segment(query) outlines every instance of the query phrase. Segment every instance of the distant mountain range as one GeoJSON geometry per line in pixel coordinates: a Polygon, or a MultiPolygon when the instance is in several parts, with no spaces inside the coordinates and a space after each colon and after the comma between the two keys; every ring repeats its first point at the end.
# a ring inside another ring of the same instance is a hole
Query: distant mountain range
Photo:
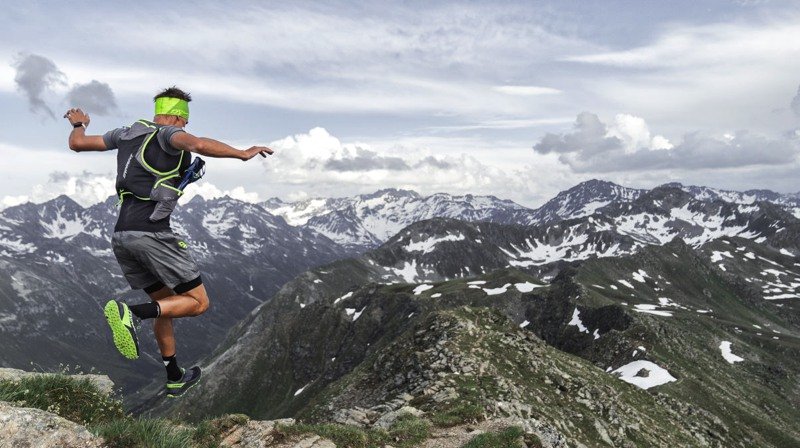
{"type": "MultiPolygon", "coordinates": [[[[422,196],[412,191],[391,189],[382,190],[373,194],[356,196],[351,198],[318,198],[295,202],[284,202],[274,197],[262,204],[267,211],[283,218],[291,225],[316,230],[342,245],[359,251],[377,247],[405,227],[415,222],[436,217],[452,218],[470,222],[479,221],[522,225],[545,224],[592,215],[605,206],[632,203],[648,190],[624,187],[607,181],[589,180],[563,192],[536,209],[530,209],[510,201],[487,196],[437,194],[429,196],[422,196]]],[[[663,186],[681,189],[699,201],[710,202],[718,200],[744,205],[751,205],[761,201],[776,204],[796,217],[800,217],[800,195],[786,195],[764,190],[751,190],[743,193],[703,187],[688,186],[672,183],[663,186]]]]}
{"type": "Polygon", "coordinates": [[[413,223],[364,255],[321,266],[299,275],[233,329],[224,343],[203,364],[210,375],[206,383],[179,402],[149,401],[139,409],[153,414],[194,418],[222,413],[246,413],[257,418],[298,417],[309,421],[375,425],[387,414],[414,405],[433,419],[462,414],[466,405],[484,418],[509,418],[551,446],[797,446],[800,394],[800,223],[792,197],[712,191],[670,184],[647,191],[628,190],[601,182],[595,187],[612,186],[602,197],[583,184],[558,196],[538,224],[511,224],[438,218],[413,223]]]}
{"type": "MultiPolygon", "coordinates": [[[[322,272],[307,270],[338,260],[357,257],[369,250],[352,281],[337,278],[343,288],[356,288],[365,280],[377,284],[439,282],[489,275],[496,270],[521,269],[541,280],[550,280],[571,263],[598,257],[611,258],[638,253],[646,247],[664,245],[677,236],[694,248],[701,248],[721,238],[741,238],[791,256],[800,254],[796,236],[796,221],[800,214],[800,197],[764,191],[740,193],[671,184],[647,191],[594,180],[564,191],[536,210],[490,196],[420,195],[411,191],[387,190],[351,198],[317,199],[288,204],[274,198],[262,204],[250,204],[228,198],[205,200],[198,197],[180,207],[174,218],[174,230],[185,235],[202,270],[212,301],[212,311],[201,317],[178,322],[179,358],[188,362],[232,342],[222,342],[230,330],[256,314],[286,283],[298,278],[310,282],[292,300],[304,305],[328,296],[314,291],[329,281],[322,272]]],[[[127,364],[114,353],[99,309],[112,296],[133,303],[146,300],[144,294],[130,292],[111,253],[109,240],[116,214],[114,199],[84,209],[66,195],[42,204],[25,204],[0,211],[0,339],[0,366],[30,368],[30,362],[45,370],[58,368],[59,363],[101,369],[128,390],[137,389],[150,379],[164,376],[148,327],[142,333],[146,362],[127,364]]],[[[776,296],[796,294],[783,290],[776,296]]]]}

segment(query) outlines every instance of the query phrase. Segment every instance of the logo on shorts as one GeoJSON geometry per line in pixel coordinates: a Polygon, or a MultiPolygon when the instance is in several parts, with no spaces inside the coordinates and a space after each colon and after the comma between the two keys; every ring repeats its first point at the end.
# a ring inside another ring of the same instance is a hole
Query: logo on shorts
{"type": "Polygon", "coordinates": [[[182,241],[178,241],[178,246],[182,249],[186,249],[188,248],[188,244],[186,242],[182,241]]]}

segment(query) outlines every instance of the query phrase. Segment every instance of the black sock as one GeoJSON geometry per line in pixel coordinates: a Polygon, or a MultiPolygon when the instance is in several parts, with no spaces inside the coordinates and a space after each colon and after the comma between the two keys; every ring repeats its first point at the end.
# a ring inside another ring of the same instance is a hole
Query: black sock
{"type": "Polygon", "coordinates": [[[161,312],[158,302],[154,301],[146,303],[137,305],[129,306],[132,313],[139,318],[142,319],[156,318],[160,316],[161,312]]]}
{"type": "Polygon", "coordinates": [[[175,355],[168,357],[162,357],[162,359],[166,368],[168,381],[177,381],[181,379],[183,375],[177,363],[175,355]]]}

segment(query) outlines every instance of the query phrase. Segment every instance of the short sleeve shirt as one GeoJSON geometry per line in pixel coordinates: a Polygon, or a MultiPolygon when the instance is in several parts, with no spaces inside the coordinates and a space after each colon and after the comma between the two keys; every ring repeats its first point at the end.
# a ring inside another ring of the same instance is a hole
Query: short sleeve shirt
{"type": "MultiPolygon", "coordinates": [[[[144,201],[132,198],[123,202],[120,209],[115,231],[128,230],[144,231],[148,232],[169,231],[170,227],[169,218],[153,222],[148,219],[157,203],[153,201],[144,201]]],[[[153,127],[137,121],[129,127],[123,127],[112,130],[103,135],[103,140],[108,150],[125,148],[129,151],[134,151],[130,155],[136,152],[127,142],[136,139],[153,132],[153,127]]],[[[183,129],[173,126],[160,126],[157,135],[159,147],[172,156],[180,155],[181,150],[174,148],[171,144],[171,138],[179,132],[184,132],[183,129]]],[[[125,158],[129,155],[117,153],[118,170],[122,170],[120,157],[125,158]]]]}
{"type": "MultiPolygon", "coordinates": [[[[152,128],[138,122],[129,127],[122,127],[106,132],[103,136],[103,140],[106,146],[107,150],[118,149],[120,140],[129,140],[151,132],[152,128]]],[[[171,155],[179,155],[181,150],[174,148],[171,144],[172,137],[179,132],[185,132],[182,128],[171,126],[160,126],[160,131],[157,135],[159,146],[166,152],[171,155]]]]}

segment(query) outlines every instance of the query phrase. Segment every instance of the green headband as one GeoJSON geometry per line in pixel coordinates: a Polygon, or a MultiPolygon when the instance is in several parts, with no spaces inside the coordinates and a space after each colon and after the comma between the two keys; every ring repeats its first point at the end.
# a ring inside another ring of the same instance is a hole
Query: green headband
{"type": "Polygon", "coordinates": [[[189,117],[189,111],[188,102],[182,99],[165,97],[160,97],[155,100],[155,115],[169,115],[178,116],[188,121],[189,117]]]}

